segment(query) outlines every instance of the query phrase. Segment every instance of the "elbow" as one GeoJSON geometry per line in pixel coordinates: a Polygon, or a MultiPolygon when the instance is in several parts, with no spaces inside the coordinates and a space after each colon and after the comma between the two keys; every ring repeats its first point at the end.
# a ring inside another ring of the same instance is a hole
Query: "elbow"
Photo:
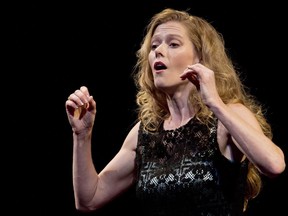
{"type": "Polygon", "coordinates": [[[266,170],[263,166],[264,174],[267,176],[271,178],[274,178],[278,176],[284,172],[286,168],[286,166],[285,155],[283,151],[279,148],[278,154],[270,157],[270,159],[266,158],[267,164],[265,167],[266,167],[266,170]]]}
{"type": "Polygon", "coordinates": [[[284,172],[286,168],[286,164],[284,159],[280,161],[279,162],[275,167],[273,171],[274,171],[274,174],[278,175],[284,172]]]}
{"type": "Polygon", "coordinates": [[[284,172],[286,168],[286,164],[284,158],[280,159],[279,159],[270,163],[268,164],[270,164],[269,169],[265,168],[267,169],[262,169],[262,173],[268,177],[270,178],[274,178],[278,176],[284,172]]]}
{"type": "Polygon", "coordinates": [[[286,166],[285,157],[283,152],[280,153],[282,153],[281,156],[279,156],[273,164],[274,164],[273,169],[273,174],[277,175],[276,176],[284,172],[286,168],[286,166]]]}
{"type": "Polygon", "coordinates": [[[89,208],[84,206],[76,205],[76,210],[80,212],[87,213],[94,211],[93,210],[89,208]]]}
{"type": "Polygon", "coordinates": [[[79,212],[83,213],[87,213],[92,212],[90,209],[78,206],[76,206],[76,210],[79,212]]]}
{"type": "Polygon", "coordinates": [[[80,202],[76,202],[75,205],[76,210],[80,212],[87,213],[92,212],[97,210],[97,208],[93,206],[85,205],[81,204],[80,202]]]}

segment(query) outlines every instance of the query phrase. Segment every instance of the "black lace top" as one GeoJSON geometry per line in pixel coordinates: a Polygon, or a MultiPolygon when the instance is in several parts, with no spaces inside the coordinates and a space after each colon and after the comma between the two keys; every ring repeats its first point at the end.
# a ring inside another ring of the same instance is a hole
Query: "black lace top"
{"type": "Polygon", "coordinates": [[[137,149],[136,162],[138,173],[136,185],[136,196],[140,204],[139,212],[147,216],[157,215],[192,216],[236,216],[243,215],[243,207],[244,193],[247,170],[247,161],[241,163],[234,163],[225,158],[220,152],[217,141],[217,120],[215,119],[214,126],[210,129],[195,119],[191,119],[187,124],[174,130],[164,130],[162,125],[160,132],[154,133],[149,133],[144,131],[140,125],[137,149]]]}

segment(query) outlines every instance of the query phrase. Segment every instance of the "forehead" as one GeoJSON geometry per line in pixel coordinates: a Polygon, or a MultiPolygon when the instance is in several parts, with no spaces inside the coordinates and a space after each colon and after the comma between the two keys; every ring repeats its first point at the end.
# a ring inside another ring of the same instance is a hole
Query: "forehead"
{"type": "Polygon", "coordinates": [[[156,36],[160,34],[179,34],[181,35],[186,34],[186,30],[184,26],[184,25],[179,22],[174,21],[170,21],[165,23],[164,23],[157,26],[154,32],[154,36],[156,36]]]}

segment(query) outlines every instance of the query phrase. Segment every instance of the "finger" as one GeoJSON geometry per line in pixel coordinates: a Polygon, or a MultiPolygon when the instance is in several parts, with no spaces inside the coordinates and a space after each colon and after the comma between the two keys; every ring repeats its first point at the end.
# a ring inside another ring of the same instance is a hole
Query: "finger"
{"type": "Polygon", "coordinates": [[[89,108],[89,103],[85,103],[85,104],[81,106],[76,109],[75,109],[73,114],[75,118],[80,119],[84,116],[87,111],[88,106],[89,108]]]}
{"type": "Polygon", "coordinates": [[[78,107],[75,103],[69,100],[67,100],[66,103],[66,109],[69,114],[73,116],[74,114],[74,112],[78,107]]]}
{"type": "Polygon", "coordinates": [[[183,80],[187,79],[195,85],[198,91],[200,89],[200,85],[197,73],[193,72],[194,71],[191,71],[187,72],[179,77],[183,80]]]}
{"type": "Polygon", "coordinates": [[[189,75],[191,76],[187,76],[187,79],[195,85],[198,91],[200,89],[200,85],[197,75],[193,74],[189,75]]]}
{"type": "Polygon", "coordinates": [[[77,106],[81,106],[85,104],[86,103],[88,103],[88,99],[86,97],[80,90],[76,90],[75,92],[69,95],[68,100],[74,102],[77,106]]]}
{"type": "Polygon", "coordinates": [[[81,93],[82,91],[84,95],[85,94],[88,98],[89,96],[89,92],[87,87],[85,86],[81,86],[80,89],[81,93]]]}

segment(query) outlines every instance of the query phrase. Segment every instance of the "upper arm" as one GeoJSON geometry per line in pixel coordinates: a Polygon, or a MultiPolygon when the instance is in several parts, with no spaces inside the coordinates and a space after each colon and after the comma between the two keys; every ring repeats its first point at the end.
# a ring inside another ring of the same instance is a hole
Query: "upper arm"
{"type": "Polygon", "coordinates": [[[97,197],[98,202],[104,203],[112,199],[127,189],[133,184],[134,180],[135,161],[137,141],[138,137],[139,121],[130,131],[124,141],[122,146],[118,152],[114,157],[99,174],[99,179],[95,197],[97,197]]]}

